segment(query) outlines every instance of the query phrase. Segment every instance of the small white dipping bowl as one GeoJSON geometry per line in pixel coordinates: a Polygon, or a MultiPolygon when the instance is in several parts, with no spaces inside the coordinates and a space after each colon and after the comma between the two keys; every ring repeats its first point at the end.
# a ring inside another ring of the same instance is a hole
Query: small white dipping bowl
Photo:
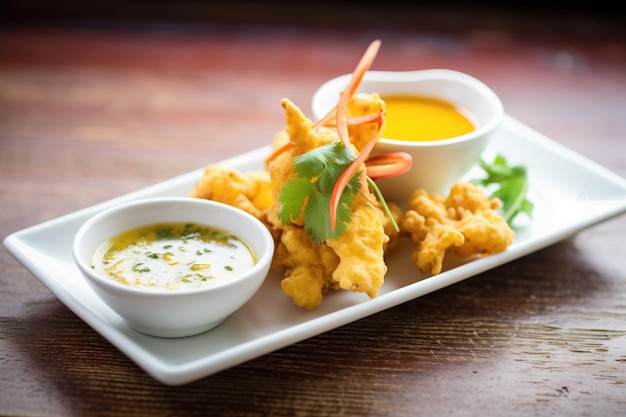
{"type": "MultiPolygon", "coordinates": [[[[384,137],[380,139],[371,156],[402,151],[412,155],[413,163],[410,171],[400,176],[376,180],[387,200],[399,202],[406,202],[411,192],[419,188],[424,188],[431,193],[447,194],[452,184],[460,179],[473,167],[477,164],[483,151],[501,123],[504,113],[502,104],[498,96],[485,84],[472,76],[457,71],[442,69],[429,69],[412,71],[367,71],[357,91],[368,93],[377,93],[382,96],[397,95],[417,95],[442,99],[466,109],[478,119],[476,129],[469,133],[452,138],[427,141],[410,141],[384,137]]],[[[321,86],[315,93],[312,100],[312,110],[315,118],[320,119],[337,104],[339,96],[349,81],[351,74],[346,74],[330,80],[321,86]]]]}
{"type": "Polygon", "coordinates": [[[214,328],[248,301],[258,290],[268,274],[274,250],[273,238],[263,223],[251,215],[234,207],[213,201],[188,197],[164,197],[127,202],[102,211],[85,222],[76,233],[73,243],[73,254],[74,260],[90,286],[105,304],[125,320],[128,325],[141,333],[162,337],[183,337],[202,333],[214,328]],[[91,267],[93,254],[103,242],[128,230],[142,226],[165,222],[190,222],[223,229],[232,233],[247,243],[256,255],[256,263],[250,270],[234,278],[208,287],[172,290],[130,287],[98,273],[91,267]]]}

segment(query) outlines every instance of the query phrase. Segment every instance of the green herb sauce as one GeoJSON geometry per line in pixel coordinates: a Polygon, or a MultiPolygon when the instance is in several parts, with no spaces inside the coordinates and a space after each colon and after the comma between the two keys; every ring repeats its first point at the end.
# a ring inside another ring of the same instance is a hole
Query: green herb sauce
{"type": "Polygon", "coordinates": [[[248,245],[240,238],[222,229],[190,223],[160,223],[131,229],[104,242],[97,250],[92,259],[92,267],[122,284],[137,287],[174,289],[191,288],[203,288],[238,276],[252,268],[256,262],[256,256],[248,245]]]}

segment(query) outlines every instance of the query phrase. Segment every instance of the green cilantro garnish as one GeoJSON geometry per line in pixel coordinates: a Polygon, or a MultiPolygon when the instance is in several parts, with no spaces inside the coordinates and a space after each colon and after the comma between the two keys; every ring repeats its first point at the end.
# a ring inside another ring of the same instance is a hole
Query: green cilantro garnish
{"type": "Polygon", "coordinates": [[[142,265],[144,265],[142,262],[135,264],[132,269],[137,272],[150,272],[150,268],[142,265]]]}
{"type": "Polygon", "coordinates": [[[312,239],[319,244],[330,238],[335,238],[341,236],[351,219],[351,212],[350,208],[360,187],[360,176],[364,174],[360,172],[351,178],[339,199],[336,228],[333,230],[331,222],[330,205],[333,189],[339,178],[346,169],[356,158],[353,152],[340,142],[336,141],[312,150],[294,157],[293,161],[296,178],[289,179],[280,190],[279,200],[281,207],[278,218],[284,226],[304,214],[304,228],[312,239]]]}
{"type": "Polygon", "coordinates": [[[526,168],[522,166],[509,166],[505,157],[501,155],[497,155],[492,163],[488,164],[483,160],[480,161],[480,166],[487,174],[486,178],[472,180],[473,183],[487,187],[494,184],[498,187],[491,193],[491,198],[499,198],[502,203],[502,210],[504,219],[510,224],[517,215],[521,213],[526,213],[530,218],[534,206],[532,202],[527,199],[527,192],[529,187],[526,168]]]}

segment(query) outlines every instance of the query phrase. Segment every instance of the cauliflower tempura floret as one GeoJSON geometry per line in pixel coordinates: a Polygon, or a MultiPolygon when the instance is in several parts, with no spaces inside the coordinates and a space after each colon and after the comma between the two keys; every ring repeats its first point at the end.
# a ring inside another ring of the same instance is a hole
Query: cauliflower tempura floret
{"type": "MultiPolygon", "coordinates": [[[[368,94],[364,93],[355,93],[349,101],[348,110],[349,116],[360,116],[370,114],[377,114],[379,113],[386,114],[386,106],[384,102],[377,93],[368,94]]],[[[375,123],[365,123],[349,126],[349,133],[351,141],[358,150],[362,150],[367,143],[375,134],[378,128],[375,123]]]]}
{"type": "Polygon", "coordinates": [[[284,278],[281,282],[281,288],[285,294],[289,296],[297,306],[309,309],[314,309],[321,303],[323,295],[332,285],[332,275],[339,263],[339,259],[333,250],[327,246],[315,244],[301,227],[293,226],[286,226],[279,241],[275,255],[275,261],[285,268],[284,278]]]}
{"type": "Polygon", "coordinates": [[[365,292],[369,297],[373,298],[377,296],[378,291],[383,284],[387,269],[384,259],[384,245],[389,241],[389,237],[385,234],[382,224],[374,206],[368,201],[354,204],[352,221],[348,225],[347,229],[338,239],[327,239],[326,244],[336,252],[340,260],[339,264],[333,274],[333,279],[338,282],[341,289],[357,292],[365,292]]]}
{"type": "Polygon", "coordinates": [[[270,190],[270,175],[265,171],[257,171],[243,174],[236,170],[219,165],[209,165],[204,169],[204,174],[189,196],[213,200],[237,207],[260,219],[263,212],[275,202],[270,190]]]}
{"type": "MultiPolygon", "coordinates": [[[[384,250],[388,247],[389,237],[386,233],[384,225],[394,233],[393,228],[383,221],[384,214],[378,206],[375,195],[363,192],[359,195],[351,208],[352,218],[343,235],[336,239],[329,239],[317,245],[302,228],[302,218],[292,220],[291,225],[281,226],[277,218],[281,203],[276,204],[268,210],[268,221],[276,227],[283,228],[283,234],[276,255],[275,265],[285,267],[285,275],[281,285],[284,293],[291,297],[296,305],[310,309],[317,307],[321,301],[324,293],[330,288],[366,293],[371,297],[375,297],[383,283],[387,268],[384,262],[384,250]]],[[[274,141],[274,149],[280,148],[285,142],[285,135],[288,135],[293,147],[275,157],[268,165],[275,199],[278,201],[281,188],[293,175],[293,157],[332,142],[339,141],[338,133],[332,129],[321,127],[315,128],[312,122],[304,116],[300,109],[286,98],[281,102],[285,111],[286,129],[278,133],[274,141]]],[[[364,135],[369,131],[369,127],[360,131],[364,135]]],[[[360,99],[363,103],[368,101],[364,97],[360,99]]],[[[365,107],[357,106],[363,112],[365,107]]],[[[369,105],[373,110],[377,107],[369,105]]]]}
{"type": "Polygon", "coordinates": [[[281,104],[285,112],[286,131],[293,146],[293,156],[302,154],[338,139],[337,134],[330,129],[324,128],[315,129],[311,120],[307,118],[302,112],[294,103],[287,99],[282,99],[281,104]]]}
{"type": "Polygon", "coordinates": [[[440,273],[446,252],[450,251],[462,257],[486,256],[503,251],[513,242],[514,232],[503,218],[495,211],[500,205],[499,200],[488,198],[480,189],[470,182],[458,182],[452,186],[449,196],[445,199],[438,195],[428,195],[425,190],[416,190],[410,197],[407,211],[402,222],[403,227],[411,236],[417,247],[412,256],[417,266],[424,272],[434,275],[440,273]]]}
{"type": "Polygon", "coordinates": [[[311,120],[307,119],[298,107],[288,99],[282,99],[281,104],[285,112],[285,116],[286,128],[278,132],[274,138],[272,146],[274,151],[291,142],[292,148],[279,154],[268,164],[267,168],[270,178],[270,189],[274,199],[278,201],[282,186],[291,178],[295,176],[293,168],[293,157],[312,150],[318,147],[331,142],[337,139],[336,133],[327,128],[314,129],[311,120]]]}

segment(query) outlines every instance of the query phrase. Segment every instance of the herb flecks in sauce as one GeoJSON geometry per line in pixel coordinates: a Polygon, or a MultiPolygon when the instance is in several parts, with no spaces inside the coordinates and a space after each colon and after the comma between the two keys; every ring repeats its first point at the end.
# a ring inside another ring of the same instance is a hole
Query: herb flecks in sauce
{"type": "Polygon", "coordinates": [[[105,242],[95,253],[92,262],[93,268],[123,284],[132,286],[173,289],[206,287],[215,283],[236,277],[248,270],[256,263],[255,255],[244,241],[231,233],[217,228],[189,223],[160,223],[141,227],[129,230],[105,242]]]}

